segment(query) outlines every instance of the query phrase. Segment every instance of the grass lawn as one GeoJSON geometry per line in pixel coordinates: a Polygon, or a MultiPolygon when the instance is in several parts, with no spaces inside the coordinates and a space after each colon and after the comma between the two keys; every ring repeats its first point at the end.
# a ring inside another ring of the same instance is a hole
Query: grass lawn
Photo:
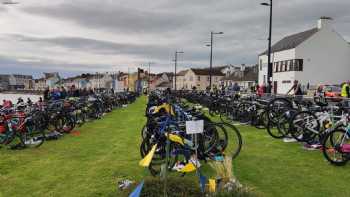
{"type": "MultiPolygon", "coordinates": [[[[123,196],[116,189],[117,181],[121,179],[141,180],[144,176],[149,176],[148,171],[138,166],[140,137],[140,131],[145,121],[144,112],[146,99],[142,97],[135,103],[125,108],[116,110],[100,120],[89,123],[75,130],[80,131],[80,136],[67,135],[61,140],[48,142],[38,149],[31,149],[19,151],[13,151],[0,148],[0,197],[33,196],[37,197],[46,196],[123,196]]],[[[240,155],[234,162],[234,171],[239,180],[244,184],[252,188],[259,194],[263,196],[350,196],[350,191],[347,187],[347,181],[350,176],[350,166],[340,167],[335,167],[328,164],[319,151],[304,151],[299,144],[289,144],[273,139],[263,130],[244,126],[240,127],[244,142],[243,148],[240,155]]],[[[186,177],[195,180],[195,174],[186,177]]]]}

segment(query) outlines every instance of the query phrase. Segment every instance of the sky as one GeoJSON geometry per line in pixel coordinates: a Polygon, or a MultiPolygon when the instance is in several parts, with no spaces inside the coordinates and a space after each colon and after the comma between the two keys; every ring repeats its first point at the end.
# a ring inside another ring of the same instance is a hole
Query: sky
{"type": "MultiPolygon", "coordinates": [[[[263,0],[123,0],[13,0],[19,3],[14,5],[0,5],[0,73],[12,73],[31,74],[38,78],[44,72],[59,72],[64,76],[73,76],[77,74],[89,72],[93,73],[97,72],[136,71],[137,67],[147,68],[148,62],[152,62],[151,72],[174,71],[174,54],[176,50],[185,52],[179,55],[178,69],[185,69],[191,67],[209,67],[210,48],[205,45],[210,41],[210,32],[224,32],[223,36],[215,34],[213,48],[214,59],[213,64],[217,66],[227,64],[257,64],[257,55],[267,49],[269,7],[259,5],[263,0]]],[[[273,13],[273,43],[288,35],[316,27],[318,17],[327,16],[334,18],[333,28],[350,42],[350,0],[274,0],[273,13]]]]}

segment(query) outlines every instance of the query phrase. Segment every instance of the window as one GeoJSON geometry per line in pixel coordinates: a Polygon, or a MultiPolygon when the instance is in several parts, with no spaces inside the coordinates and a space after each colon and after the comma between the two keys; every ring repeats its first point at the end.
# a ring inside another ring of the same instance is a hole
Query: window
{"type": "Polygon", "coordinates": [[[303,59],[297,59],[296,61],[295,59],[295,63],[294,70],[297,71],[303,71],[303,59]]]}
{"type": "Polygon", "coordinates": [[[279,62],[276,62],[276,65],[275,72],[278,72],[279,70],[279,62]]]}
{"type": "Polygon", "coordinates": [[[303,59],[300,59],[299,62],[299,71],[303,71],[303,59]]]}
{"type": "Polygon", "coordinates": [[[285,66],[284,71],[288,71],[288,69],[289,61],[285,61],[285,66]]]}
{"type": "Polygon", "coordinates": [[[279,71],[282,72],[284,68],[284,61],[282,61],[281,63],[280,61],[280,66],[279,71]]]}
{"type": "Polygon", "coordinates": [[[198,81],[200,81],[200,76],[198,76],[198,81]]]}
{"type": "Polygon", "coordinates": [[[189,81],[193,81],[193,76],[190,76],[190,77],[189,81]]]}
{"type": "Polygon", "coordinates": [[[288,71],[292,71],[293,60],[290,60],[289,63],[288,71]]]}

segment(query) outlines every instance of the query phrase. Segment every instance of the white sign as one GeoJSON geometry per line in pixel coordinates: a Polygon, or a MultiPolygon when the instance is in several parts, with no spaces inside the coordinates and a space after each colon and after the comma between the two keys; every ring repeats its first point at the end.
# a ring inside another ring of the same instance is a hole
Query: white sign
{"type": "Polygon", "coordinates": [[[196,121],[186,121],[186,133],[189,134],[194,134],[203,133],[204,129],[204,121],[202,120],[198,120],[196,121]]]}

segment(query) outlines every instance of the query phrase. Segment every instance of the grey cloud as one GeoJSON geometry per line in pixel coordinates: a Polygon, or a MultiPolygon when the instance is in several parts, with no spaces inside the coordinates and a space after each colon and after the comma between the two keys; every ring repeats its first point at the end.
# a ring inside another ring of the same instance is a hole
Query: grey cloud
{"type": "Polygon", "coordinates": [[[168,55],[167,46],[157,45],[148,45],[125,43],[119,43],[108,41],[99,40],[87,38],[77,37],[51,37],[53,38],[34,37],[16,34],[11,34],[8,36],[20,42],[27,42],[44,46],[58,46],[66,48],[66,49],[91,53],[105,55],[127,55],[144,57],[145,56],[151,56],[155,58],[161,58],[168,55]]]}
{"type": "Polygon", "coordinates": [[[170,31],[175,27],[183,27],[189,25],[191,22],[191,17],[188,15],[172,12],[160,10],[147,10],[139,7],[139,9],[126,7],[117,3],[113,4],[107,2],[100,1],[93,3],[72,3],[74,2],[60,4],[55,6],[41,7],[27,7],[22,9],[29,13],[58,18],[65,20],[70,20],[78,24],[91,28],[110,30],[115,32],[134,33],[132,34],[141,33],[157,33],[170,31]]]}
{"type": "MultiPolygon", "coordinates": [[[[173,52],[167,45],[149,45],[129,44],[111,42],[107,41],[76,37],[60,37],[48,38],[25,36],[26,35],[10,34],[9,37],[20,42],[27,42],[32,43],[37,46],[58,46],[63,47],[69,50],[89,52],[90,53],[106,55],[127,55],[144,58],[145,57],[150,57],[158,61],[163,61],[170,60],[173,52]]],[[[185,56],[187,61],[206,61],[209,56],[209,48],[199,47],[192,47],[186,48],[184,49],[188,49],[185,56]]],[[[226,59],[232,57],[232,52],[223,48],[224,49],[217,48],[214,52],[215,57],[219,59],[226,59]]]]}
{"type": "Polygon", "coordinates": [[[92,73],[99,70],[101,71],[110,70],[113,68],[109,65],[93,64],[76,64],[64,62],[57,61],[53,61],[48,59],[42,59],[30,57],[29,59],[33,58],[41,61],[37,62],[27,62],[19,61],[19,59],[28,59],[28,57],[19,58],[15,57],[0,56],[0,65],[1,73],[5,73],[12,74],[10,73],[28,74],[32,75],[33,73],[35,77],[40,77],[42,72],[60,72],[64,76],[73,76],[81,73],[88,72],[92,73]]]}

